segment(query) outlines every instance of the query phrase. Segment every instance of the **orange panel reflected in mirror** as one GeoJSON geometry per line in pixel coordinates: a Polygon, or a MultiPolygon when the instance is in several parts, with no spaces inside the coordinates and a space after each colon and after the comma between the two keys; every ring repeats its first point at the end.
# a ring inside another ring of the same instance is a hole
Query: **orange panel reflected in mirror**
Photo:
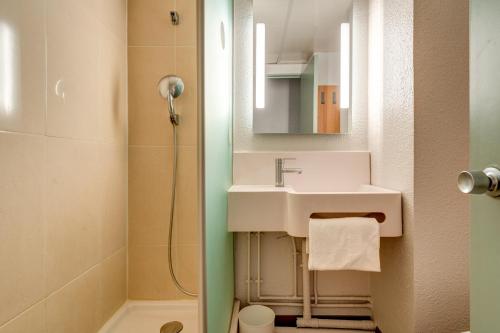
{"type": "Polygon", "coordinates": [[[340,133],[340,112],[338,90],[338,85],[319,85],[318,88],[317,132],[321,134],[333,134],[340,133]]]}

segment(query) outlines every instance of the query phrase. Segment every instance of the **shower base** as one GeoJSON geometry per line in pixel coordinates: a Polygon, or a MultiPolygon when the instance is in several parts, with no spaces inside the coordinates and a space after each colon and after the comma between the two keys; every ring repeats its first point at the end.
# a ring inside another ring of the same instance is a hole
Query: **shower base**
{"type": "Polygon", "coordinates": [[[162,325],[170,321],[181,321],[184,327],[182,333],[198,333],[198,302],[195,300],[191,301],[127,301],[106,323],[98,333],[159,333],[162,325]]]}

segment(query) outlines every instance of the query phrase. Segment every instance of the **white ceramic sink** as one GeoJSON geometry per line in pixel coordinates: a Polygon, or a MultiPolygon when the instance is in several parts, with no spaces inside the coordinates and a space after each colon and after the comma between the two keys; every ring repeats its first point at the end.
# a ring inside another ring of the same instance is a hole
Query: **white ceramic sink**
{"type": "Polygon", "coordinates": [[[234,185],[228,191],[228,227],[230,231],[237,232],[259,231],[266,232],[285,232],[296,237],[308,237],[308,226],[310,218],[313,214],[326,213],[322,217],[338,217],[353,214],[379,213],[375,217],[384,221],[379,225],[382,237],[397,237],[402,235],[401,196],[400,192],[365,184],[371,184],[370,167],[370,152],[287,151],[285,152],[235,152],[233,156],[233,177],[234,185]],[[290,186],[280,188],[274,187],[276,158],[294,158],[286,162],[287,167],[302,169],[302,174],[285,174],[285,183],[290,186]]]}
{"type": "Polygon", "coordinates": [[[252,231],[271,232],[286,232],[293,237],[308,237],[308,226],[310,218],[319,214],[323,216],[335,217],[369,214],[376,216],[380,223],[381,237],[397,237],[402,235],[401,200],[401,193],[396,191],[370,185],[362,185],[355,188],[336,191],[312,191],[288,186],[280,188],[270,185],[233,185],[228,191],[228,227],[231,232],[248,232],[252,231]]]}

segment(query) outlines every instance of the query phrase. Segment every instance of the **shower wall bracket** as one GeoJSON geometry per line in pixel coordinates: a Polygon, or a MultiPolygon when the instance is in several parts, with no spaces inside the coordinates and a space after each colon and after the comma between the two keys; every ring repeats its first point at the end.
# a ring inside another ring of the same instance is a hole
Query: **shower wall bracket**
{"type": "Polygon", "coordinates": [[[179,25],[180,21],[180,19],[179,15],[177,11],[170,11],[170,15],[172,24],[175,25],[179,25]]]}

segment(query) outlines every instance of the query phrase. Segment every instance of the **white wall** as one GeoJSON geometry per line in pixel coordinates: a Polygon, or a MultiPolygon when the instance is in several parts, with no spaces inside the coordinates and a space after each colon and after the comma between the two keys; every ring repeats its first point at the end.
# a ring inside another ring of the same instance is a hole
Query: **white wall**
{"type": "Polygon", "coordinates": [[[266,99],[268,102],[265,108],[255,110],[253,121],[257,130],[263,133],[287,133],[289,128],[289,107],[291,106],[290,101],[290,80],[286,79],[272,79],[266,78],[266,99]]]}
{"type": "MultiPolygon", "coordinates": [[[[354,0],[353,22],[353,46],[352,133],[344,135],[271,135],[253,134],[252,126],[253,110],[253,42],[253,31],[252,0],[234,0],[234,7],[234,32],[235,36],[234,53],[234,151],[311,150],[335,150],[346,151],[367,150],[368,82],[368,0],[354,0]]],[[[323,295],[341,294],[366,295],[370,289],[369,273],[361,272],[320,272],[320,289],[323,295]]],[[[246,234],[238,234],[235,240],[236,297],[246,300],[245,288],[246,270],[246,234]]],[[[291,255],[289,242],[278,241],[275,234],[270,234],[263,241],[263,257],[274,262],[275,267],[289,261],[291,255]],[[276,253],[287,253],[287,257],[272,257],[276,253]]],[[[292,277],[288,270],[278,270],[284,274],[278,274],[274,270],[271,279],[266,276],[266,282],[276,287],[273,292],[284,294],[288,293],[292,277]]],[[[298,309],[280,309],[284,311],[294,311],[298,309]]],[[[346,312],[335,312],[340,314],[346,312]]]]}
{"type": "Polygon", "coordinates": [[[340,54],[337,52],[316,52],[317,58],[317,67],[316,65],[317,83],[319,85],[340,85],[340,54]]]}
{"type": "Polygon", "coordinates": [[[384,333],[413,333],[414,322],[413,261],[413,231],[414,227],[413,202],[413,79],[413,0],[370,0],[370,46],[369,127],[368,135],[369,149],[372,154],[372,183],[378,185],[402,191],[403,197],[404,236],[398,239],[381,239],[381,253],[382,273],[372,274],[372,294],[374,301],[374,314],[377,322],[384,333]]]}
{"type": "MultiPolygon", "coordinates": [[[[274,295],[289,296],[293,294],[293,253],[290,238],[286,233],[270,233],[261,233],[261,287],[263,296],[274,295]]],[[[320,296],[336,295],[355,296],[367,296],[370,291],[370,275],[364,272],[345,271],[341,272],[323,271],[318,273],[318,292],[320,296]]],[[[247,247],[248,233],[237,233],[235,240],[235,297],[239,298],[245,306],[247,298],[247,247]]],[[[257,300],[255,279],[257,275],[257,237],[255,233],[251,236],[252,243],[251,247],[252,255],[251,276],[253,280],[252,285],[252,300],[257,300]]],[[[349,314],[364,315],[372,314],[365,309],[323,309],[313,308],[313,314],[332,314],[345,315],[349,314]]],[[[273,307],[277,314],[284,315],[301,315],[302,307],[298,307],[273,307]]],[[[296,276],[298,285],[298,295],[302,296],[301,270],[299,266],[296,276]]],[[[297,257],[297,264],[301,263],[300,253],[297,257]]],[[[300,246],[299,240],[296,245],[300,246]]]]}
{"type": "Polygon", "coordinates": [[[469,208],[466,198],[456,190],[456,176],[459,170],[467,168],[468,154],[468,15],[467,0],[382,0],[370,0],[370,72],[369,149],[372,154],[372,184],[403,191],[404,237],[400,239],[383,239],[381,247],[382,273],[372,275],[372,291],[375,319],[383,333],[417,332],[462,332],[468,329],[468,230],[469,208]]]}
{"type": "Polygon", "coordinates": [[[354,0],[355,6],[353,17],[353,55],[352,122],[353,126],[350,134],[342,135],[270,135],[254,134],[252,129],[253,95],[253,29],[252,0],[234,0],[235,20],[234,32],[236,37],[234,48],[234,78],[236,83],[234,87],[234,151],[285,150],[364,150],[368,149],[367,132],[367,114],[368,104],[367,100],[368,64],[367,54],[368,42],[368,11],[366,7],[368,0],[354,0]]]}
{"type": "Polygon", "coordinates": [[[414,256],[416,332],[439,332],[446,333],[467,331],[469,327],[469,197],[460,193],[456,186],[457,175],[460,171],[468,168],[469,148],[469,21],[468,0],[416,0],[414,6],[414,94],[415,102],[414,177],[415,211],[414,256]]]}
{"type": "MultiPolygon", "coordinates": [[[[245,37],[235,48],[236,65],[235,150],[345,150],[368,149],[372,154],[372,184],[403,191],[404,237],[397,239],[382,239],[381,249],[382,273],[371,274],[371,291],[374,302],[374,312],[377,323],[384,333],[459,332],[466,330],[468,325],[468,229],[469,211],[467,198],[459,194],[455,187],[456,172],[468,166],[468,0],[417,0],[370,0],[369,103],[359,95],[363,87],[367,90],[367,80],[359,80],[368,70],[367,63],[355,58],[360,52],[354,50],[353,71],[353,130],[350,135],[321,137],[307,136],[260,136],[252,134],[251,121],[252,100],[251,49],[251,2],[247,0],[236,0],[236,34],[245,37]],[[246,10],[244,15],[237,14],[242,7],[246,10]]],[[[358,31],[353,32],[357,38],[369,36],[367,27],[363,35],[358,31]]],[[[355,11],[354,19],[361,14],[355,11]]]]}

